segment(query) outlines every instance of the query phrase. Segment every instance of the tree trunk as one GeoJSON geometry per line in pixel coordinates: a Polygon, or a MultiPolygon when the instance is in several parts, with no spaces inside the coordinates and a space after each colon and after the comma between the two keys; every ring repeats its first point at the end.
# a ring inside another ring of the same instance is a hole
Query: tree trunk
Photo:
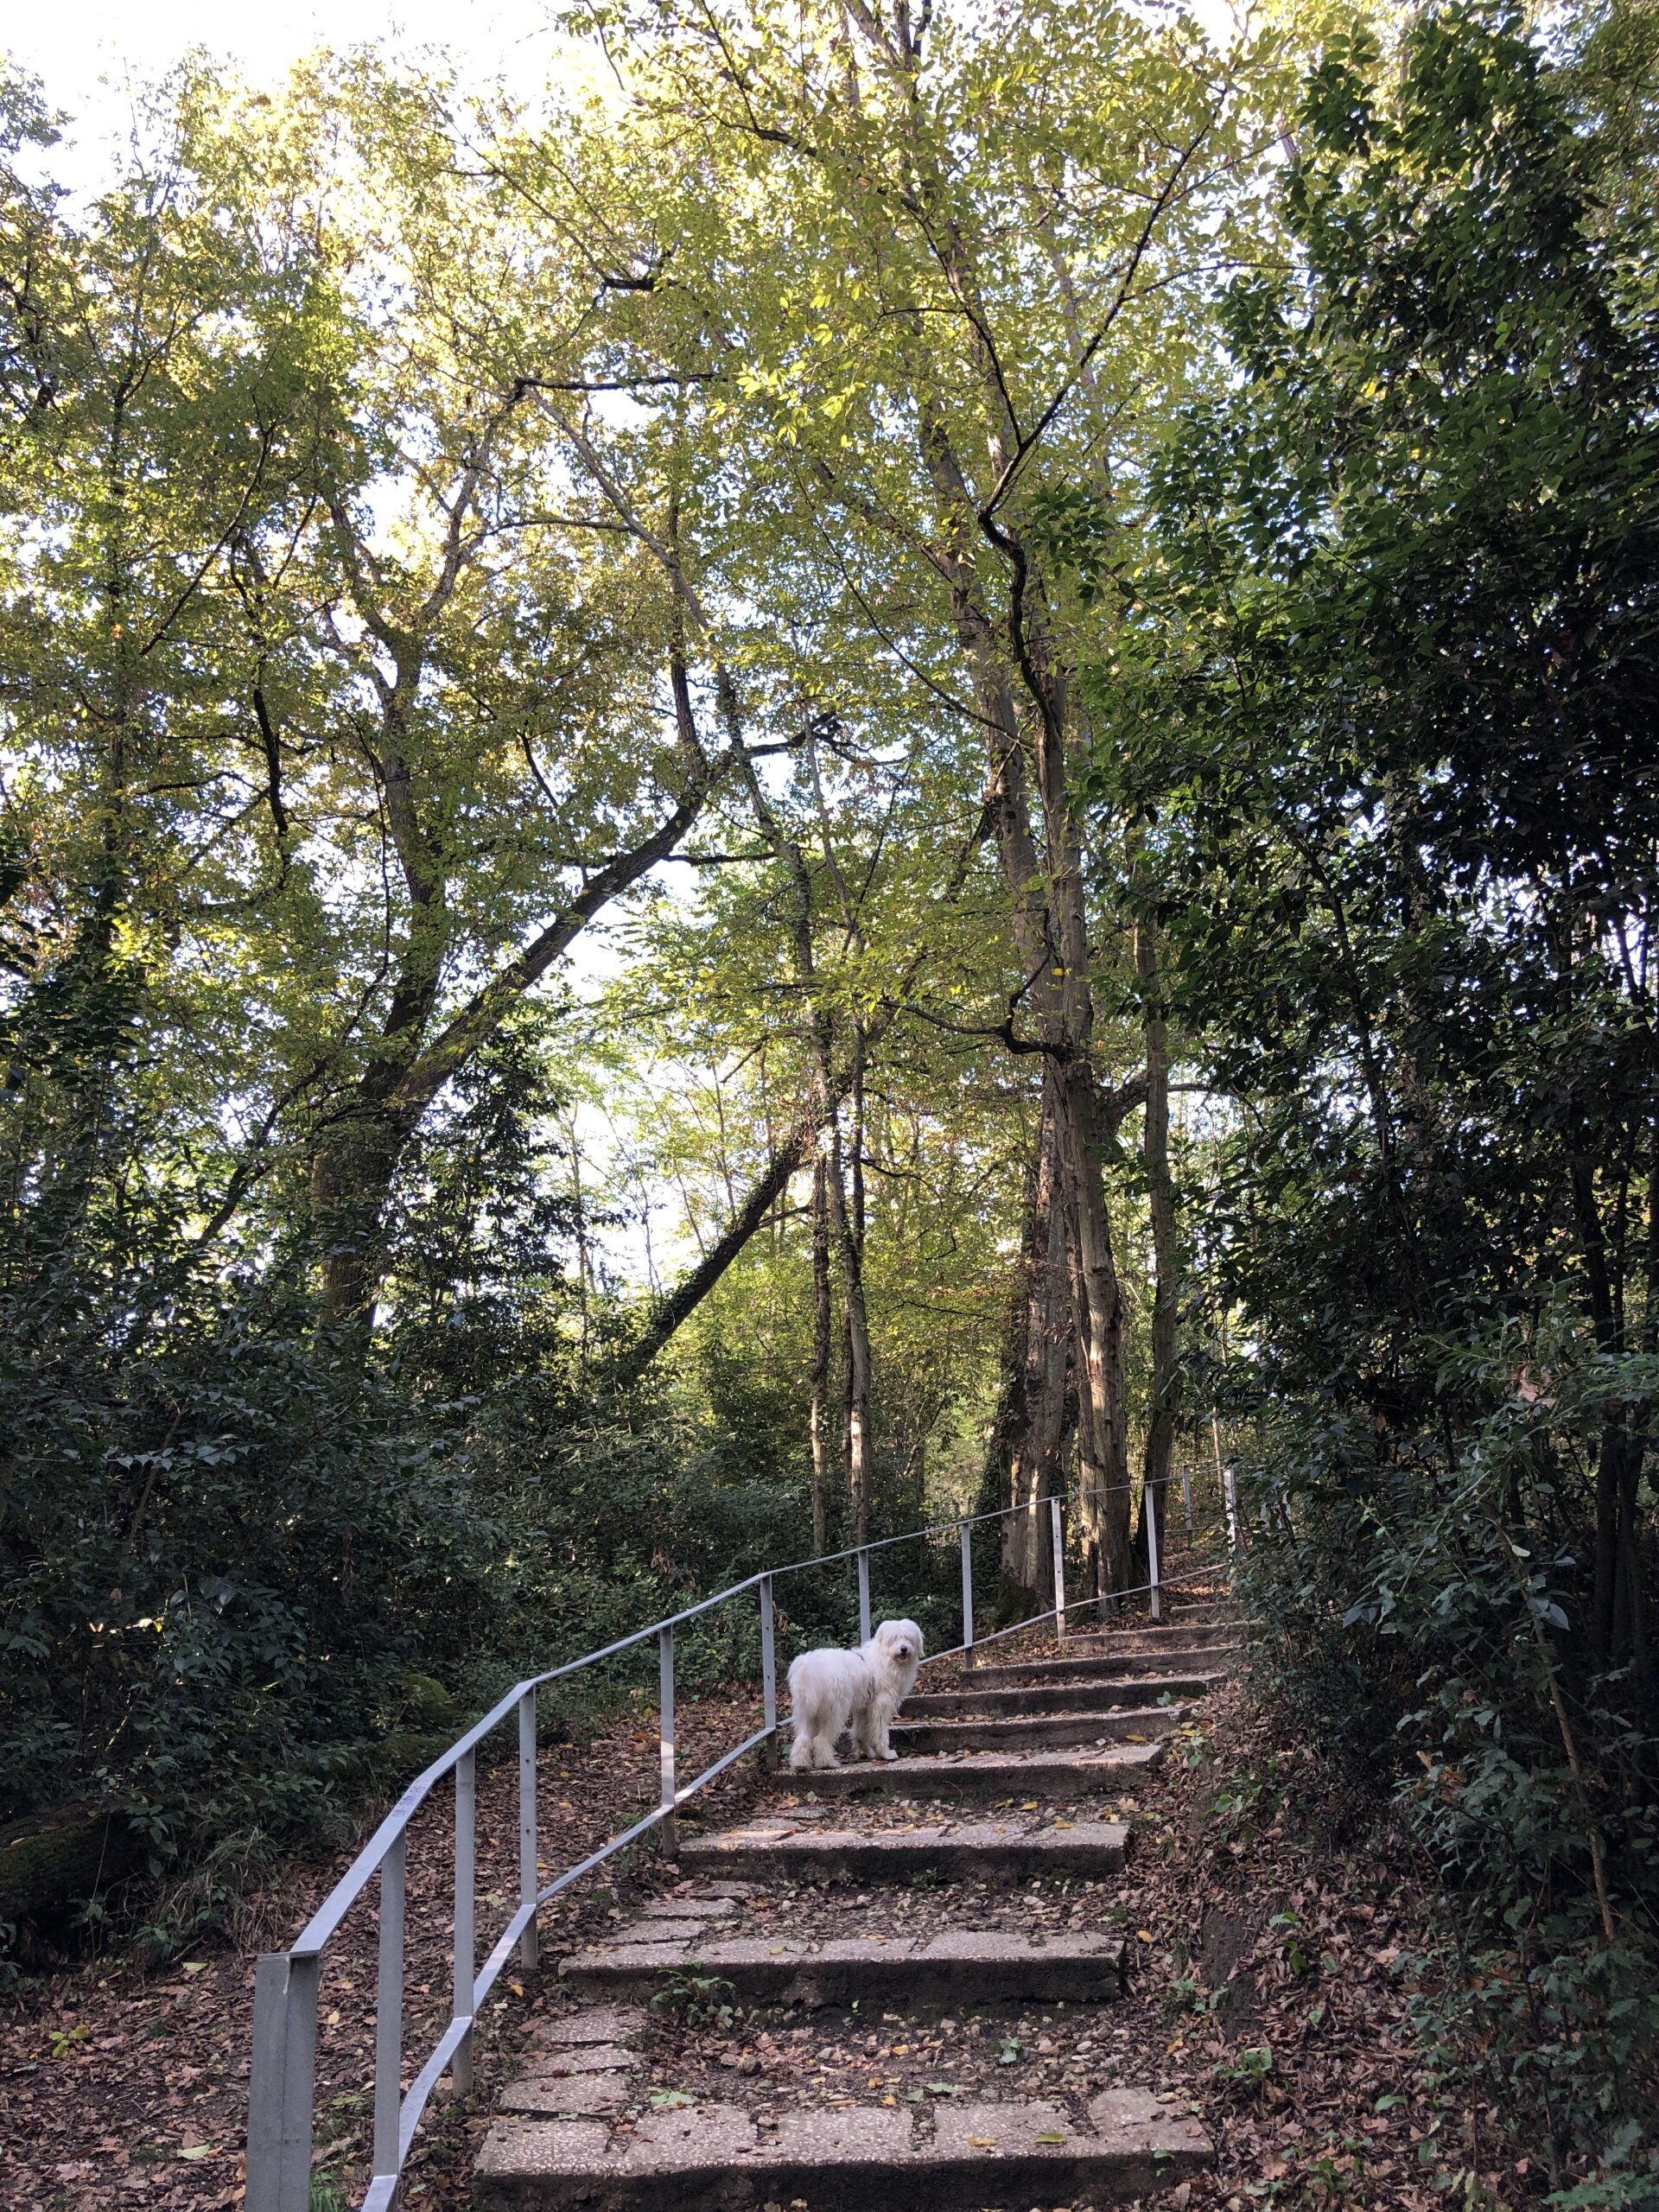
{"type": "MultiPolygon", "coordinates": [[[[1604,1416],[1596,1471],[1594,1561],[1590,1641],[1594,1664],[1605,1668],[1612,1658],[1621,1559],[1622,1497],[1630,1442],[1628,1421],[1624,1408],[1614,1408],[1604,1416]]],[[[1585,1272],[1587,1300],[1597,1349],[1607,1357],[1617,1357],[1624,1349],[1621,1318],[1616,1306],[1593,1171],[1588,1162],[1574,1154],[1569,1157],[1569,1181],[1585,1272]]]]}
{"type": "Polygon", "coordinates": [[[367,1338],[384,1268],[381,1234],[386,1205],[405,1146],[438,1093],[493,1035],[512,1009],[566,950],[588,922],[669,853],[698,815],[713,779],[713,766],[696,736],[683,664],[676,658],[670,665],[671,689],[686,773],[680,797],[659,826],[636,848],[613,855],[588,876],[581,889],[533,939],[431,1034],[449,930],[442,864],[420,830],[402,758],[398,717],[387,705],[379,768],[388,791],[388,817],[410,899],[411,922],[375,1058],[360,1080],[353,1107],[319,1146],[312,1164],[312,1198],[323,1249],[322,1275],[330,1318],[367,1338]]]}
{"type": "MultiPolygon", "coordinates": [[[[813,1064],[815,1103],[821,1126],[821,1156],[825,1166],[830,1230],[842,1281],[848,1359],[847,1462],[855,1543],[864,1544],[869,1534],[871,1357],[862,1272],[862,1101],[866,1039],[855,1021],[849,1075],[844,1085],[835,1076],[833,1018],[817,991],[812,888],[802,846],[787,831],[747,753],[741,754],[741,764],[757,824],[785,868],[791,891],[793,968],[808,1004],[807,1036],[813,1064]],[[840,1124],[840,1101],[849,1090],[855,1096],[855,1205],[849,1207],[840,1124]]],[[[734,688],[724,669],[717,672],[723,715],[736,747],[741,719],[734,688]]]]}
{"type": "Polygon", "coordinates": [[[352,1119],[337,1128],[313,1158],[310,1186],[312,1220],[321,1249],[320,1266],[325,1311],[333,1325],[366,1344],[385,1270],[384,1216],[398,1165],[415,1124],[360,1096],[352,1119]]]}
{"type": "Polygon", "coordinates": [[[847,1347],[846,1441],[848,1487],[855,1544],[868,1542],[870,1530],[870,1421],[872,1362],[862,1274],[862,1260],[847,1197],[838,1115],[829,1124],[827,1186],[832,1240],[839,1260],[847,1347]]]}
{"type": "MultiPolygon", "coordinates": [[[[1085,1549],[1098,1593],[1127,1586],[1129,1523],[1121,1296],[1103,1174],[1109,1131],[1091,1063],[1092,1016],[1082,874],[1074,821],[1057,739],[1044,739],[1038,760],[1046,798],[1049,865],[1039,864],[1027,796],[1026,758],[1010,689],[991,661],[988,639],[976,645],[976,690],[993,750],[988,805],[1011,899],[1015,938],[1029,981],[1028,992],[1052,1087],[1056,1162],[1065,1213],[1076,1336],[1081,1516],[1085,1549]]],[[[959,616],[969,637],[976,635],[970,611],[959,616]]]]}
{"type": "MultiPolygon", "coordinates": [[[[1025,1424],[1025,1389],[1032,1274],[1035,1254],[1035,1205],[1039,1147],[1033,1147],[1026,1182],[1020,1255],[1005,1310],[995,1414],[988,1438],[978,1494],[977,1510],[1007,1512],[1014,1503],[1013,1471],[1018,1440],[1025,1424]]],[[[1003,1625],[1015,1615],[1008,1609],[1025,1586],[1025,1547],[1019,1522],[1010,1516],[1000,1522],[1000,1584],[1007,1601],[999,1595],[996,1625],[1003,1625]]]]}
{"type": "Polygon", "coordinates": [[[995,623],[982,599],[970,543],[979,537],[978,509],[937,411],[918,391],[921,455],[959,536],[944,565],[950,571],[952,612],[989,750],[986,816],[995,834],[1025,982],[1018,996],[1031,1010],[1039,1048],[1054,1077],[1057,1154],[1064,1190],[1077,1325],[1078,1422],[1084,1539],[1099,1592],[1126,1586],[1129,1552],[1127,1437],[1122,1347],[1122,1312],[1103,1173],[1108,1135],[1092,1064],[1093,1005],[1080,827],[1066,754],[1067,696],[1027,606],[1033,582],[1023,550],[998,526],[997,543],[1012,553],[1013,602],[1005,624],[995,623]],[[1027,762],[1035,767],[1044,846],[1039,853],[1028,789],[1027,762]],[[1033,735],[1028,743],[1014,691],[1016,679],[1026,692],[1033,735]]]}
{"type": "Polygon", "coordinates": [[[613,1387],[625,1387],[638,1378],[710,1292],[766,1219],[791,1179],[807,1160],[820,1126],[816,1108],[799,1117],[753,1186],[728,1227],[696,1266],[673,1288],[652,1298],[646,1327],[603,1371],[603,1379],[613,1387]]]}
{"type": "MultiPolygon", "coordinates": [[[[1649,1425],[1644,1418],[1639,1423],[1629,1469],[1625,1499],[1624,1559],[1629,1647],[1637,1693],[1644,1696],[1651,1688],[1651,1662],[1646,1613],[1646,1583],[1643,1570],[1640,1527],[1637,1518],[1637,1493],[1643,1475],[1649,1443],[1649,1425]]],[[[1659,1109],[1656,1109],[1652,1127],[1644,1263],[1644,1310],[1640,1348],[1650,1358],[1659,1354],[1659,1109]]]]}
{"type": "Polygon", "coordinates": [[[1071,1340],[1071,1313],[1051,1080],[1045,1078],[1038,1133],[1027,1177],[1021,1255],[1008,1307],[997,1414],[988,1451],[985,1505],[1002,1510],[998,1624],[1005,1624],[1052,1602],[1052,1561],[1045,1501],[1062,1490],[1061,1468],[1066,1428],[1068,1355],[1071,1340]]]}
{"type": "Polygon", "coordinates": [[[865,1048],[862,1031],[855,1019],[850,1091],[851,1124],[850,1196],[843,1249],[843,1289],[849,1328],[848,1387],[849,1473],[856,1542],[864,1543],[869,1536],[873,1480],[873,1367],[863,1271],[865,1241],[865,1198],[863,1158],[865,1138],[865,1048]]]}
{"type": "Polygon", "coordinates": [[[1105,1135],[1096,1087],[1086,1063],[1064,1066],[1058,1079],[1059,1141],[1071,1188],[1073,1294],[1078,1357],[1079,1427],[1085,1543],[1094,1564],[1096,1593],[1103,1598],[1128,1586],[1130,1579],[1128,1469],[1122,1344],[1123,1306],[1115,1264],[1102,1167],[1105,1135]]]}
{"type": "Polygon", "coordinates": [[[1179,1255],[1175,1192],[1169,1161],[1169,1071],[1167,1043],[1154,924],[1142,918],[1135,931],[1135,957],[1143,1001],[1147,1084],[1143,1138],[1155,1273],[1154,1299],[1151,1330],[1150,1411],[1144,1452],[1141,1519],[1135,1546],[1137,1562],[1150,1567],[1147,1523],[1151,1516],[1161,1560],[1165,1552],[1166,1490],[1178,1424],[1181,1382],[1178,1338],[1179,1255]]]}
{"type": "Polygon", "coordinates": [[[810,1392],[811,1510],[814,1553],[820,1555],[828,1549],[830,1442],[830,1406],[832,1317],[829,1215],[826,1165],[821,1151],[814,1166],[811,1243],[814,1318],[810,1392]]]}
{"type": "Polygon", "coordinates": [[[1046,1501],[1063,1491],[1063,1459],[1066,1427],[1068,1353],[1073,1340],[1071,1287],[1066,1262],[1065,1216],[1058,1189],[1060,1173],[1052,1077],[1045,1079],[1027,1280],[1021,1414],[1009,1471],[1009,1503],[1022,1509],[1006,1523],[1007,1553],[1018,1545],[1015,1580],[1029,1595],[1033,1611],[1052,1603],[1052,1555],[1046,1501]]]}

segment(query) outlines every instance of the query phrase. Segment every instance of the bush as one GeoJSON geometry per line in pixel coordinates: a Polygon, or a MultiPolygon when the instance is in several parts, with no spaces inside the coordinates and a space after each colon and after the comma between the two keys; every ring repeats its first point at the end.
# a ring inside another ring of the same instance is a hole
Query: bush
{"type": "Polygon", "coordinates": [[[1503,1341],[1446,1362],[1446,1390],[1484,1395],[1491,1410],[1466,1430],[1391,1436],[1382,1451],[1371,1425],[1285,1415],[1251,1482],[1270,1510],[1252,1529],[1239,1584],[1264,1627],[1259,1662],[1267,1686],[1374,1801],[1386,1794],[1394,1819],[1439,1872],[1450,1897],[1443,1971],[1427,1982],[1452,1993],[1422,2004],[1421,2046],[1443,2069],[1477,2066],[1522,2138],[1552,2146],[1564,2186],[1587,2152],[1627,2172],[1659,2126],[1653,2067],[1659,2052],[1659,1959],[1649,1915],[1659,1873],[1659,1735],[1631,1669],[1596,1669],[1586,1625],[1592,1591],[1563,1469],[1592,1451],[1612,1408],[1645,1423],[1659,1401],[1659,1363],[1636,1356],[1552,1363],[1547,1388],[1513,1386],[1531,1373],[1503,1341]]]}

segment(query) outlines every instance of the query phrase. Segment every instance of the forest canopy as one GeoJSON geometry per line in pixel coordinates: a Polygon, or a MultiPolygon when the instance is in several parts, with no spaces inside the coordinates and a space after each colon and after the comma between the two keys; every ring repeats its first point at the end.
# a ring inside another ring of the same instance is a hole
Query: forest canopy
{"type": "Polygon", "coordinates": [[[152,1872],[295,1839],[349,1794],[375,1741],[766,1562],[1001,1505],[1001,1617],[1051,1602],[1043,1501],[1070,1499],[1078,1586],[1103,1604],[1140,1585],[1177,1468],[1228,1457],[1244,1501],[1249,1588],[1279,1688],[1541,1980],[1470,1982],[1471,2008],[1531,2005],[1545,2123],[1635,2155],[1619,2100],[1652,2031],[1654,1413],[1659,1403],[1659,508],[1654,15],[1637,0],[1536,20],[1488,0],[1357,16],[1309,7],[1220,29],[1166,9],[1039,0],[984,10],[622,3],[572,13],[561,84],[527,102],[366,52],[316,56],[274,98],[197,56],[152,92],[118,175],[93,196],[56,182],[53,90],[13,73],[0,96],[0,1821],[79,1802],[118,1813],[152,1872]]]}

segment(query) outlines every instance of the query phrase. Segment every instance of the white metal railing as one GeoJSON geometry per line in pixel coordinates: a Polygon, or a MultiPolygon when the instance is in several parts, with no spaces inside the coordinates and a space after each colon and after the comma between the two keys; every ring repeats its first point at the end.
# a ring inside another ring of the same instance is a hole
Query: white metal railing
{"type": "MultiPolygon", "coordinates": [[[[457,2095],[471,2090],[474,2028],[481,2005],[516,1948],[524,1967],[537,1963],[539,1907],[648,1832],[661,1827],[668,1849],[675,1847],[678,1808],[749,1751],[761,1748],[779,1732],[773,1586],[778,1578],[855,1560],[861,1641],[871,1635],[870,1555],[901,1543],[957,1534],[961,1552],[963,1641],[922,1663],[971,1655],[978,1646],[1051,1621],[1062,1638],[1067,1614],[1103,1602],[1098,1595],[1065,1599],[1064,1501],[1048,1499],[1055,1605],[987,1636],[975,1635],[972,1534],[976,1526],[1032,1512],[1025,1504],[943,1522],[761,1572],[595,1651],[519,1682],[406,1788],[289,1950],[258,1956],[255,1980],[245,2212],[307,2212],[310,2201],[320,1980],[323,1954],[349,1911],[373,1883],[378,1884],[378,1929],[372,2171],[361,2212],[392,2212],[403,2168],[433,2088],[447,2069],[457,2095]],[[655,1638],[658,1650],[658,1802],[652,1810],[552,1880],[539,1885],[537,1781],[538,1690],[655,1638]],[[677,1780],[675,1688],[676,1629],[751,1590],[758,1593],[763,1724],[689,1782],[677,1780]],[[409,2086],[402,2089],[404,2036],[404,1966],[407,1842],[410,1821],[435,1788],[453,1773],[454,1797],[453,1973],[448,2024],[409,2086]],[[476,1961],[475,1873],[477,1747],[516,1713],[518,1770],[518,1903],[481,1967],[476,1961]]],[[[1161,1579],[1154,1516],[1147,1516],[1150,1582],[1113,1597],[1150,1595],[1153,1618],[1160,1618],[1160,1592],[1215,1572],[1215,1561],[1161,1579]]],[[[1192,1532],[1190,1479],[1182,1477],[1189,1535],[1192,1532]]]]}

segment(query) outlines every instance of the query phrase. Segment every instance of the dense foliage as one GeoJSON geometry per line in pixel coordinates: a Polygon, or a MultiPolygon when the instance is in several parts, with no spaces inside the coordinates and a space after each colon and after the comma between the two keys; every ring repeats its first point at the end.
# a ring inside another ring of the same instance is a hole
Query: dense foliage
{"type": "Polygon", "coordinates": [[[1659,1387],[1659,1064],[1656,1058],[1656,404],[1659,393],[1650,212],[1597,129],[1595,51],[1549,60],[1516,19],[1476,9],[1422,16],[1385,61],[1369,32],[1332,44],[1306,88],[1282,197],[1298,253],[1294,272],[1236,280],[1221,310],[1236,386],[1187,414],[1153,472],[1154,557],[1136,576],[1123,659],[1095,679],[1125,741],[1096,779],[1116,804],[1154,817],[1185,1003],[1239,1113],[1214,1157],[1203,1271],[1243,1338],[1227,1386],[1258,1415],[1255,1470],[1266,1510],[1249,1568],[1276,1675],[1332,1751],[1397,1792],[1409,1825],[1459,1894],[1469,2010],[1499,2041],[1506,2089],[1563,2160],[1592,2145],[1609,2159],[1611,2202],[1644,2135],[1635,2110],[1653,2057],[1659,1719],[1650,1639],[1656,1567],[1646,1459],[1659,1387]]]}

